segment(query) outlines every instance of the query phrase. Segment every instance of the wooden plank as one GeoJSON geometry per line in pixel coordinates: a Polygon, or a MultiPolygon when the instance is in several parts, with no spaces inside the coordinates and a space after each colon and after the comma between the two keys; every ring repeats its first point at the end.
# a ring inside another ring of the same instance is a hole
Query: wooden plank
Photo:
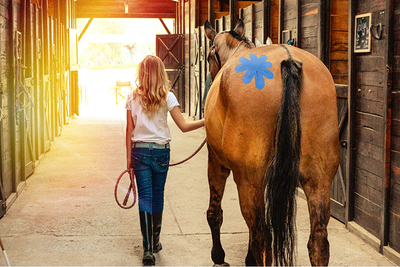
{"type": "Polygon", "coordinates": [[[357,75],[357,82],[358,86],[362,85],[366,85],[379,87],[383,87],[384,85],[384,83],[385,73],[379,72],[358,72],[357,75]]]}
{"type": "MultiPolygon", "coordinates": [[[[357,206],[354,209],[354,221],[364,228],[370,233],[376,237],[378,237],[379,228],[379,224],[380,222],[378,217],[372,216],[369,214],[365,212],[357,206]]],[[[357,201],[358,203],[359,198],[357,194],[355,194],[355,202],[357,201]]]]}
{"type": "Polygon", "coordinates": [[[364,56],[362,57],[358,57],[356,60],[356,66],[358,71],[361,72],[382,72],[385,70],[384,67],[384,57],[368,56],[364,56]]]}
{"type": "Polygon", "coordinates": [[[384,97],[384,93],[382,92],[382,88],[374,86],[364,85],[360,85],[358,88],[357,93],[357,97],[360,98],[377,101],[382,102],[383,102],[384,97]]]}
{"type": "Polygon", "coordinates": [[[332,46],[334,47],[341,46],[347,53],[348,43],[347,45],[348,34],[347,32],[337,31],[333,31],[331,34],[331,48],[332,46]]]}
{"type": "MultiPolygon", "coordinates": [[[[394,136],[392,132],[391,143],[391,150],[394,151],[399,152],[400,150],[400,136],[394,136]]],[[[393,176],[391,176],[391,179],[393,179],[393,176]]],[[[395,120],[392,120],[392,124],[394,121],[395,120]]]]}
{"type": "Polygon", "coordinates": [[[375,115],[384,116],[385,112],[384,107],[384,103],[383,101],[369,100],[370,99],[357,98],[356,101],[356,106],[357,110],[363,112],[375,115]]]}
{"type": "MultiPolygon", "coordinates": [[[[309,48],[313,48],[317,49],[318,47],[318,38],[316,37],[308,37],[302,36],[301,40],[301,44],[300,42],[302,48],[310,52],[309,48]]],[[[303,30],[302,33],[304,32],[303,30]]]]}
{"type": "Polygon", "coordinates": [[[345,18],[345,16],[331,16],[331,19],[332,31],[340,31],[347,32],[348,30],[348,22],[345,18]]]}
{"type": "Polygon", "coordinates": [[[344,206],[340,203],[331,199],[331,216],[339,220],[340,221],[344,222],[345,218],[345,211],[344,206]]]}
{"type": "Polygon", "coordinates": [[[383,124],[384,126],[383,118],[375,115],[363,113],[361,112],[356,112],[357,128],[357,130],[363,129],[367,129],[375,131],[379,133],[383,133],[383,124]]]}
{"type": "MultiPolygon", "coordinates": [[[[391,185],[390,192],[390,211],[395,214],[400,216],[400,184],[396,183],[394,183],[391,185]]],[[[400,236],[400,233],[399,234],[400,236]]]]}
{"type": "MultiPolygon", "coordinates": [[[[382,165],[382,160],[376,160],[372,158],[361,154],[357,154],[356,162],[355,163],[356,167],[358,167],[370,172],[375,175],[381,175],[382,172],[384,168],[382,165]]],[[[360,146],[364,145],[364,143],[360,142],[360,146]]]]}
{"type": "Polygon", "coordinates": [[[363,141],[361,142],[372,144],[378,146],[382,146],[383,133],[378,131],[376,131],[368,126],[364,127],[357,127],[357,132],[356,137],[357,139],[363,141]]]}
{"type": "MultiPolygon", "coordinates": [[[[348,95],[348,87],[347,85],[343,85],[335,84],[335,87],[338,99],[339,98],[346,98],[347,101],[348,95]]],[[[347,102],[346,104],[346,109],[347,107],[347,102]]]]}
{"type": "Polygon", "coordinates": [[[378,229],[377,233],[378,231],[379,233],[380,214],[381,216],[381,207],[357,192],[355,194],[356,198],[355,199],[355,207],[367,214],[372,218],[379,224],[373,228],[378,229]]]}
{"type": "Polygon", "coordinates": [[[348,69],[347,68],[347,61],[341,60],[331,60],[330,65],[330,70],[332,74],[347,74],[348,69]]]}
{"type": "Polygon", "coordinates": [[[389,246],[393,249],[400,253],[400,240],[399,236],[400,230],[400,217],[399,215],[392,212],[390,212],[389,215],[390,224],[389,235],[389,246]]]}
{"type": "MultiPolygon", "coordinates": [[[[378,206],[381,201],[382,195],[381,191],[377,190],[381,187],[376,188],[368,186],[368,184],[357,177],[357,181],[355,185],[355,192],[363,196],[367,199],[378,206]]],[[[382,182],[382,178],[378,181],[382,182]]]]}

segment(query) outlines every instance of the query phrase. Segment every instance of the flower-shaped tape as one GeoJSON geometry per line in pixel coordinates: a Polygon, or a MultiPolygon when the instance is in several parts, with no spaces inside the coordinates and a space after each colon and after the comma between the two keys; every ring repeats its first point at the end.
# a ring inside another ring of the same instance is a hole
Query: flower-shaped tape
{"type": "Polygon", "coordinates": [[[241,64],[236,66],[234,70],[238,73],[241,72],[246,71],[243,77],[243,83],[248,84],[252,81],[253,77],[255,77],[255,84],[256,88],[260,90],[264,88],[265,84],[264,77],[268,79],[274,79],[274,74],[268,68],[272,68],[272,62],[267,61],[268,57],[262,54],[259,58],[254,54],[250,54],[250,60],[244,57],[240,58],[239,61],[241,64]]]}

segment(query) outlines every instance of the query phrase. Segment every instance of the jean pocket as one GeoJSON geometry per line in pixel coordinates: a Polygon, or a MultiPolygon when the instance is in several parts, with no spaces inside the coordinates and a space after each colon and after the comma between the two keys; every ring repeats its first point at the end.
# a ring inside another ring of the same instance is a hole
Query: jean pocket
{"type": "Polygon", "coordinates": [[[155,168],[156,166],[157,172],[164,172],[168,171],[169,167],[170,155],[168,154],[169,155],[158,156],[154,158],[155,168]]]}

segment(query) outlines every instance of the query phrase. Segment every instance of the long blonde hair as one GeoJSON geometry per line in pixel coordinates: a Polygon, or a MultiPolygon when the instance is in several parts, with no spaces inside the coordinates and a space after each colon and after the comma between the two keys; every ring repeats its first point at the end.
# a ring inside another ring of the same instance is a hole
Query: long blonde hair
{"type": "Polygon", "coordinates": [[[156,56],[152,55],[148,55],[141,61],[138,67],[137,73],[136,86],[137,84],[136,94],[141,96],[140,102],[142,106],[144,111],[149,113],[153,113],[158,110],[162,106],[166,104],[166,100],[169,90],[169,82],[167,74],[165,70],[164,64],[160,58],[156,56]]]}

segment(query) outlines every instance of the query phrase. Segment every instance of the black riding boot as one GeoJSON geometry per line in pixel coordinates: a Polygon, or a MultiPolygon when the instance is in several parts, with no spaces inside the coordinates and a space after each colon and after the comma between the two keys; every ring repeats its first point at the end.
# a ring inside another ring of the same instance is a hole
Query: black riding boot
{"type": "Polygon", "coordinates": [[[141,230],[143,238],[143,246],[144,250],[143,259],[143,264],[146,265],[155,265],[155,258],[153,254],[153,248],[152,244],[153,240],[153,225],[152,221],[153,217],[150,213],[146,212],[140,212],[140,222],[141,230]]]}
{"type": "Polygon", "coordinates": [[[153,214],[153,251],[154,253],[158,253],[162,248],[162,246],[160,242],[160,236],[162,221],[162,212],[158,212],[160,213],[153,214]]]}

